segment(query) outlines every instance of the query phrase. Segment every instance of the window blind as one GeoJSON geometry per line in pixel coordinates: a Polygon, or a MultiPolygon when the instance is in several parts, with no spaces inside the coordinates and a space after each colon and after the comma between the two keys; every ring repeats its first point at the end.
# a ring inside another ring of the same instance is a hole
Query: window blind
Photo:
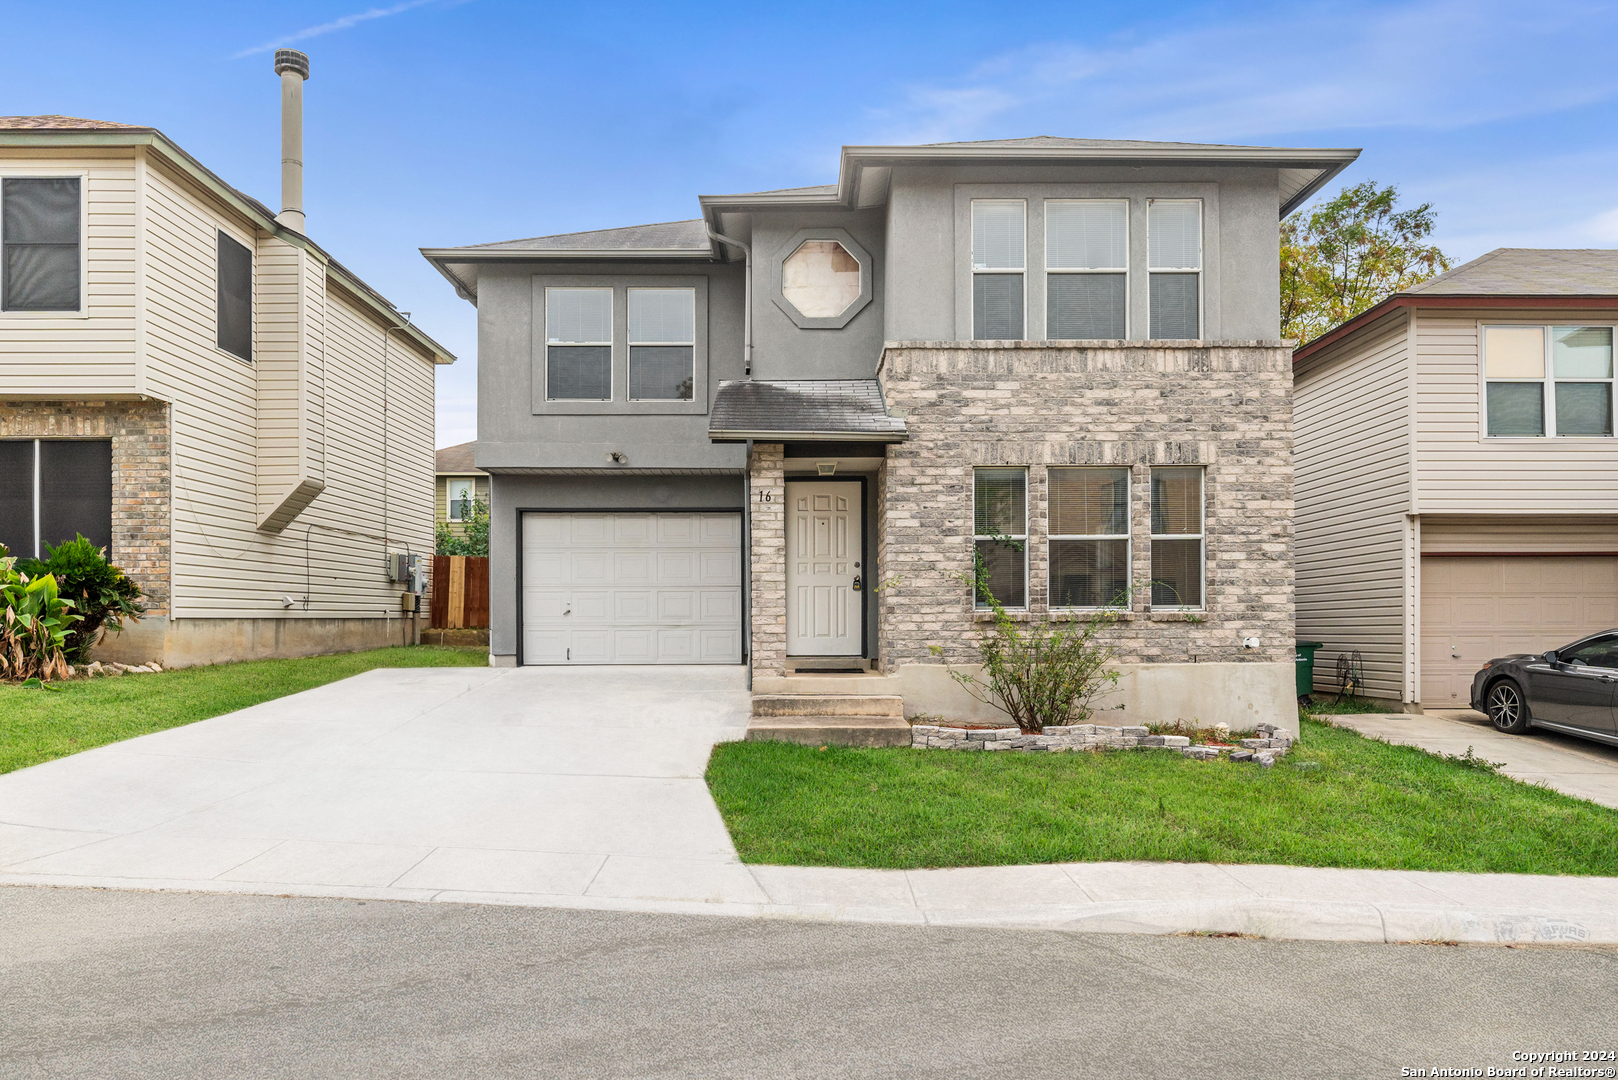
{"type": "Polygon", "coordinates": [[[77,311],[80,307],[80,182],[78,178],[29,178],[6,178],[0,182],[0,277],[0,309],[11,311],[77,311]]]}
{"type": "Polygon", "coordinates": [[[1200,336],[1198,295],[1199,275],[1194,273],[1152,273],[1150,277],[1149,296],[1150,338],[1162,340],[1197,340],[1200,336]]]}
{"type": "Polygon", "coordinates": [[[1025,265],[1025,204],[1019,200],[977,200],[972,203],[973,269],[1023,269],[1025,265]]]}
{"type": "Polygon", "coordinates": [[[1201,268],[1201,204],[1194,201],[1152,201],[1149,211],[1149,268],[1155,270],[1193,270],[1201,268]]]}
{"type": "Polygon", "coordinates": [[[634,400],[692,400],[694,380],[693,373],[694,349],[690,346],[631,346],[629,352],[629,397],[634,400]]]}
{"type": "Polygon", "coordinates": [[[611,400],[611,346],[564,346],[550,345],[547,350],[547,397],[552,400],[611,400]]]}
{"type": "Polygon", "coordinates": [[[628,290],[628,329],[629,343],[682,344],[695,344],[695,291],[690,289],[645,289],[633,288],[628,290]]]}
{"type": "Polygon", "coordinates": [[[1019,468],[990,468],[974,470],[974,534],[981,536],[1003,535],[1016,537],[1025,535],[1027,526],[1026,491],[1026,471],[1019,468]]]}
{"type": "Polygon", "coordinates": [[[1087,339],[1122,339],[1126,337],[1126,274],[1047,274],[1047,338],[1054,340],[1087,339]]]}
{"type": "Polygon", "coordinates": [[[1126,535],[1128,531],[1128,470],[1124,468],[1082,468],[1053,468],[1049,470],[1050,523],[1048,532],[1054,536],[1126,535]]]}
{"type": "Polygon", "coordinates": [[[1127,203],[1119,201],[1083,200],[1052,200],[1045,203],[1046,225],[1046,266],[1050,269],[1125,269],[1128,264],[1127,239],[1127,203]]]}
{"type": "Polygon", "coordinates": [[[1024,332],[1024,276],[1020,274],[974,274],[973,279],[973,324],[974,338],[978,340],[1022,340],[1024,332]]]}
{"type": "Polygon", "coordinates": [[[612,311],[612,289],[554,288],[546,290],[546,341],[553,343],[610,344],[613,340],[612,311]]]}

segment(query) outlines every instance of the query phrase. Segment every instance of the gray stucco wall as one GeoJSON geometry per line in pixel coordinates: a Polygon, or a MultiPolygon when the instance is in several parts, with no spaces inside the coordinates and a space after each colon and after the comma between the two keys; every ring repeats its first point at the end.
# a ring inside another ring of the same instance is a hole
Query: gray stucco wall
{"type": "MultiPolygon", "coordinates": [[[[1199,167],[896,167],[892,173],[886,243],[885,338],[889,341],[946,341],[966,338],[970,321],[959,298],[970,255],[969,225],[962,226],[959,211],[963,196],[1031,199],[1057,197],[1204,198],[1204,338],[1226,340],[1276,339],[1279,333],[1278,174],[1274,169],[1199,167]]],[[[1145,231],[1142,205],[1131,208],[1133,322],[1144,323],[1145,231]]],[[[1032,265],[1028,283],[1032,310],[1042,277],[1032,265]]],[[[1145,326],[1135,325],[1130,337],[1146,339],[1145,326]]],[[[1036,227],[1031,207],[1030,230],[1036,227]]]]}
{"type": "Polygon", "coordinates": [[[742,377],[743,274],[740,264],[644,264],[629,266],[592,263],[573,266],[531,264],[483,268],[479,282],[479,374],[477,463],[480,468],[604,468],[609,451],[626,453],[631,467],[743,469],[745,454],[741,447],[708,442],[706,411],[682,415],[612,412],[576,415],[535,413],[533,386],[542,373],[534,347],[536,277],[564,279],[586,276],[622,278],[704,275],[708,280],[708,405],[720,380],[742,377]]]}
{"type": "Polygon", "coordinates": [[[490,653],[496,657],[515,657],[518,641],[516,594],[519,531],[518,512],[523,509],[658,510],[741,508],[744,502],[742,473],[732,476],[610,475],[597,476],[494,475],[491,479],[490,583],[490,653]]]}
{"type": "Polygon", "coordinates": [[[863,211],[817,210],[753,214],[751,240],[755,264],[754,321],[754,377],[760,379],[836,379],[873,378],[884,340],[885,212],[881,207],[863,211]],[[833,226],[847,231],[873,257],[874,300],[841,329],[801,329],[773,302],[770,266],[772,259],[791,253],[784,250],[799,230],[833,226]]]}

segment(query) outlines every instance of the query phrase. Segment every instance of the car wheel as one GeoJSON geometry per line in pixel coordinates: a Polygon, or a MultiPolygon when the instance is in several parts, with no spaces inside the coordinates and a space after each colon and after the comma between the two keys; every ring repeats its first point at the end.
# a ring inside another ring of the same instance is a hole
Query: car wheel
{"type": "Polygon", "coordinates": [[[1504,733],[1520,734],[1526,731],[1529,725],[1529,711],[1526,699],[1519,685],[1514,680],[1502,679],[1489,689],[1486,700],[1487,714],[1496,729],[1504,733]]]}

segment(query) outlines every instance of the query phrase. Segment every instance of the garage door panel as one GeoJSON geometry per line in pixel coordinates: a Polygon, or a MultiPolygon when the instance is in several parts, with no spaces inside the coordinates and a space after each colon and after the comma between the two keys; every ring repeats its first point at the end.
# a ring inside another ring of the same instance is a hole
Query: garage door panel
{"type": "Polygon", "coordinates": [[[1420,660],[1422,702],[1427,708],[1467,707],[1472,676],[1490,658],[1520,652],[1537,652],[1564,645],[1587,634],[1618,626],[1618,558],[1589,556],[1428,557],[1422,559],[1420,660]]]}
{"type": "Polygon", "coordinates": [[[742,655],[740,522],[738,514],[630,513],[622,514],[525,514],[522,540],[524,577],[523,618],[524,663],[739,663],[742,655]]]}

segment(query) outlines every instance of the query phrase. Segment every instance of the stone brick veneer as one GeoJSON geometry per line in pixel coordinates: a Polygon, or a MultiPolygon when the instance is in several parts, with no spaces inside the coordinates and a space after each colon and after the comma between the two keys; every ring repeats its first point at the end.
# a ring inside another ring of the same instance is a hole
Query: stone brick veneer
{"type": "Polygon", "coordinates": [[[1290,662],[1293,655],[1294,613],[1292,502],[1291,352],[1278,342],[1140,342],[1062,347],[1033,342],[889,343],[877,371],[889,410],[906,418],[910,439],[887,448],[878,537],[880,669],[890,672],[905,664],[975,663],[972,631],[983,623],[960,576],[972,566],[973,466],[1028,466],[1030,611],[1046,612],[1047,467],[1054,465],[1125,465],[1131,468],[1134,593],[1131,610],[1105,635],[1122,663],[1290,662]],[[1206,466],[1206,612],[1152,611],[1150,601],[1150,466],[1206,466]],[[1244,637],[1258,637],[1258,649],[1243,648],[1244,637]]]}
{"type": "Polygon", "coordinates": [[[88,401],[0,401],[0,439],[62,438],[112,440],[113,489],[111,558],[143,589],[149,614],[164,615],[169,607],[170,549],[170,455],[168,406],[158,402],[88,401]]]}
{"type": "Polygon", "coordinates": [[[784,444],[756,443],[750,461],[752,511],[750,519],[751,537],[750,568],[752,589],[750,662],[755,675],[785,675],[786,665],[786,565],[784,455],[784,444]]]}

